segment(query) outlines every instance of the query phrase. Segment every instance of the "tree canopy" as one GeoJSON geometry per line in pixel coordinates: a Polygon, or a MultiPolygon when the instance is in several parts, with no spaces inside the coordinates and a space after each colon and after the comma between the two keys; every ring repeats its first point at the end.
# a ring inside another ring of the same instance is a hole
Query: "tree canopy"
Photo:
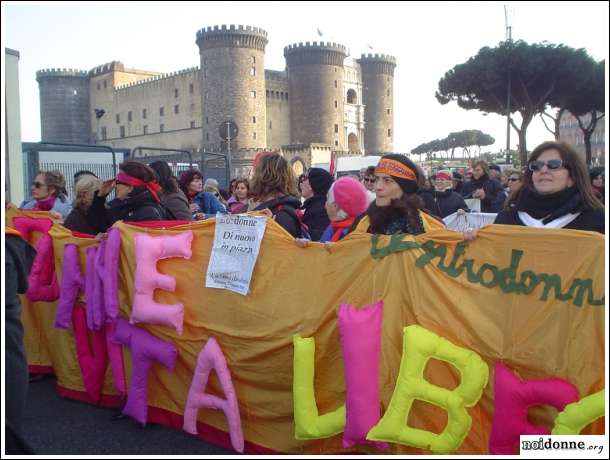
{"type": "Polygon", "coordinates": [[[461,148],[470,156],[469,148],[473,146],[485,146],[495,144],[495,138],[478,130],[464,130],[459,132],[453,132],[443,139],[437,139],[429,142],[423,143],[411,150],[411,153],[416,155],[431,154],[439,152],[451,152],[451,158],[453,158],[455,148],[461,148]]]}
{"type": "Polygon", "coordinates": [[[526,136],[527,129],[535,115],[541,113],[562,94],[568,94],[578,89],[574,87],[579,72],[588,72],[596,62],[582,49],[576,50],[567,46],[546,43],[530,44],[523,41],[503,42],[494,48],[486,47],[480,49],[477,55],[449,70],[439,82],[436,98],[443,105],[455,100],[459,106],[467,110],[475,109],[488,113],[507,114],[507,92],[510,84],[510,113],[519,112],[521,116],[521,125],[517,126],[513,118],[510,123],[519,135],[519,149],[522,164],[525,164],[527,155],[526,136]]]}

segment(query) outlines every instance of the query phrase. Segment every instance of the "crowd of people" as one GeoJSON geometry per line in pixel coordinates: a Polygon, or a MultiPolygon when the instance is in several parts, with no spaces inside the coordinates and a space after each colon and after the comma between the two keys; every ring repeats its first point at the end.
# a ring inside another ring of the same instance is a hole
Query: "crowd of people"
{"type": "Polygon", "coordinates": [[[479,160],[464,174],[442,168],[427,178],[420,167],[404,155],[388,154],[382,157],[377,166],[363,169],[358,176],[335,178],[325,169],[311,168],[297,179],[285,158],[276,152],[258,155],[251,178],[234,178],[225,192],[215,179],[205,179],[199,170],[192,168],[175,177],[166,161],[156,161],[148,165],[131,159],[121,163],[116,178],[102,181],[89,171],[79,171],[74,178],[75,199],[69,202],[63,175],[57,171],[40,171],[31,186],[32,198],[21,205],[22,209],[47,210],[56,221],[76,232],[95,235],[106,232],[116,221],[155,221],[176,220],[185,222],[213,217],[218,213],[264,212],[295,238],[316,241],[337,241],[354,230],[382,234],[405,233],[416,235],[442,226],[442,219],[454,213],[471,212],[467,203],[477,202],[481,212],[498,214],[494,223],[537,227],[581,229],[604,233],[604,176],[602,171],[589,171],[581,158],[569,145],[559,142],[545,142],[534,149],[524,170],[503,170],[479,160]],[[107,198],[114,191],[114,199],[107,198]]]}
{"type": "MultiPolygon", "coordinates": [[[[523,170],[502,171],[499,167],[478,161],[463,175],[455,171],[441,170],[426,178],[421,168],[405,156],[397,154],[385,154],[376,166],[362,170],[359,176],[345,176],[336,179],[323,168],[311,168],[297,179],[285,158],[277,153],[264,153],[256,157],[252,178],[235,178],[225,192],[214,179],[204,180],[201,172],[196,169],[185,170],[176,178],[167,163],[158,160],[149,165],[132,160],[122,162],[115,178],[103,181],[90,171],[80,171],[74,175],[75,196],[72,202],[68,199],[64,177],[60,171],[40,171],[31,186],[31,198],[21,204],[20,209],[48,211],[52,218],[77,234],[102,235],[117,221],[194,221],[212,217],[219,213],[239,213],[259,211],[273,219],[295,239],[297,245],[304,247],[310,240],[332,245],[353,232],[387,235],[401,233],[416,235],[443,228],[442,218],[456,212],[463,213],[470,211],[466,200],[479,200],[481,212],[497,213],[494,223],[539,228],[560,228],[591,231],[605,234],[604,199],[604,176],[602,171],[589,171],[581,157],[567,144],[553,141],[544,143],[535,148],[523,170]]],[[[7,406],[7,435],[13,451],[28,452],[29,447],[20,438],[20,422],[27,385],[27,369],[23,347],[23,333],[17,294],[27,291],[27,275],[35,253],[14,229],[6,228],[7,273],[6,314],[7,348],[15,359],[7,361],[7,383],[14,397],[7,406]]],[[[477,237],[477,230],[467,230],[463,237],[470,242],[477,237]]]]}

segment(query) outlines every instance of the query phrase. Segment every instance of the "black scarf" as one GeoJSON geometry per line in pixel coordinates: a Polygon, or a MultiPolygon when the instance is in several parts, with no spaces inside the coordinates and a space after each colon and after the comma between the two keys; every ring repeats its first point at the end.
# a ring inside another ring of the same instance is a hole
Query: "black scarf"
{"type": "Polygon", "coordinates": [[[474,176],[471,180],[470,183],[476,187],[473,188],[478,189],[483,188],[485,184],[489,179],[489,177],[487,174],[483,174],[479,179],[475,179],[474,176]]]}
{"type": "Polygon", "coordinates": [[[585,208],[584,202],[581,194],[576,187],[572,186],[558,192],[549,194],[540,194],[526,187],[522,189],[515,206],[516,210],[526,212],[535,219],[541,219],[544,224],[564,215],[581,211],[585,208]]]}

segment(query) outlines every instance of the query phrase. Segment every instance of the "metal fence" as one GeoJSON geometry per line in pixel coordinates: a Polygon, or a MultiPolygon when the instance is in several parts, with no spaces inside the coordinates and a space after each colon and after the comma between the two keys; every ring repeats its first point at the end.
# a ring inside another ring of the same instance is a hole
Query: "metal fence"
{"type": "MultiPolygon", "coordinates": [[[[69,163],[47,162],[39,162],[39,170],[46,171],[58,170],[63,174],[66,182],[66,190],[71,201],[74,197],[74,174],[79,171],[86,170],[93,172],[98,177],[102,180],[110,179],[115,176],[114,170],[112,164],[86,163],[69,163]]],[[[31,184],[34,179],[36,172],[28,184],[31,184]]]]}

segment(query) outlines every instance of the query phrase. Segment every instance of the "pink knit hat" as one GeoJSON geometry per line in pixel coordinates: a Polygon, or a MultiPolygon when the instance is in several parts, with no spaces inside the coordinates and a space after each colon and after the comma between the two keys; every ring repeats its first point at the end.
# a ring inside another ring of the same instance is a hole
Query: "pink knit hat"
{"type": "Polygon", "coordinates": [[[369,202],[366,188],[356,179],[348,176],[340,178],[333,183],[329,192],[334,198],[334,203],[350,217],[355,217],[366,211],[369,205],[369,202]]]}

